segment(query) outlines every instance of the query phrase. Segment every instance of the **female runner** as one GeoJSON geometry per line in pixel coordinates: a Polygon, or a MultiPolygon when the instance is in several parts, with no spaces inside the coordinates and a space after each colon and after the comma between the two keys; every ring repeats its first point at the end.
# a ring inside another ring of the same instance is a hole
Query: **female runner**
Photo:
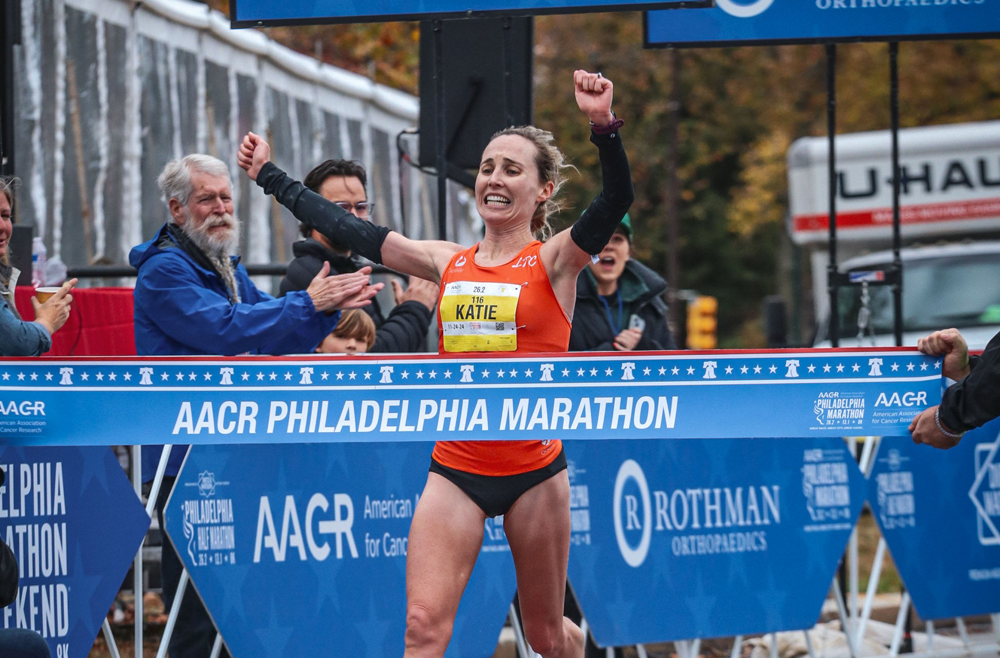
{"type": "MultiPolygon", "coordinates": [[[[606,245],[633,201],[629,164],[618,131],[623,122],[611,112],[613,84],[599,73],[574,72],[576,103],[592,122],[591,140],[599,149],[604,189],[571,228],[540,242],[534,236],[547,232],[547,216],[558,207],[552,200],[562,184],[563,155],[554,145],[551,133],[530,126],[509,128],[496,134],[484,151],[474,190],[478,209],[486,225],[483,241],[470,248],[443,241],[414,240],[359,219],[292,180],[269,161],[269,146],[250,132],[240,146],[239,163],[266,193],[272,194],[301,221],[365,257],[398,271],[439,283],[439,352],[559,352],[567,350],[579,271],[606,245]],[[488,328],[467,321],[492,312],[488,328]]],[[[526,638],[534,650],[546,658],[583,658],[585,640],[580,628],[562,615],[570,537],[569,484],[561,441],[474,441],[437,442],[429,475],[411,524],[407,560],[406,658],[440,658],[448,645],[457,608],[481,548],[485,518],[501,515],[514,562],[526,638]]]]}

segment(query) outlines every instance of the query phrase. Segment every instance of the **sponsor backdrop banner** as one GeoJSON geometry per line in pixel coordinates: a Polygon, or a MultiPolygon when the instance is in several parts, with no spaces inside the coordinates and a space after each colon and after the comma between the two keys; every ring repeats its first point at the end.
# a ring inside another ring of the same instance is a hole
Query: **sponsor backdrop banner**
{"type": "Polygon", "coordinates": [[[151,521],[110,448],[27,448],[0,446],[0,464],[8,476],[0,491],[0,536],[12,549],[18,561],[20,581],[16,602],[0,610],[0,628],[24,628],[39,632],[48,643],[53,658],[86,658],[151,521]]]}
{"type": "Polygon", "coordinates": [[[966,434],[958,446],[947,451],[939,451],[916,445],[904,438],[883,439],[868,483],[870,503],[900,574],[911,594],[916,609],[923,619],[936,619],[998,612],[1000,608],[1000,420],[995,420],[985,426],[966,434]]]}
{"type": "Polygon", "coordinates": [[[680,0],[531,0],[372,0],[345,2],[341,0],[288,0],[278,3],[268,0],[233,0],[231,15],[234,28],[276,23],[357,22],[388,21],[452,16],[463,17],[485,13],[502,13],[506,15],[524,15],[581,11],[620,11],[659,7],[698,6],[709,6],[709,2],[698,0],[687,2],[680,0]]]}
{"type": "Polygon", "coordinates": [[[773,439],[694,441],[596,441],[568,443],[572,527],[569,578],[596,640],[605,646],[810,628],[816,621],[839,560],[864,501],[865,481],[842,439],[812,438],[793,441],[773,439]]]}
{"type": "Polygon", "coordinates": [[[731,438],[866,435],[906,435],[911,417],[940,400],[940,361],[908,349],[880,350],[791,351],[622,355],[556,355],[514,359],[368,358],[327,358],[52,360],[0,360],[0,441],[22,445],[180,444],[427,441],[442,439],[592,439],[731,438]]]}
{"type": "Polygon", "coordinates": [[[683,11],[651,11],[646,14],[646,45],[655,47],[740,45],[848,40],[898,40],[924,37],[969,38],[1000,33],[1000,0],[716,0],[716,7],[683,11]]]}
{"type": "MultiPolygon", "coordinates": [[[[194,446],[189,452],[166,509],[166,530],[234,658],[325,655],[375,658],[403,655],[405,623],[405,568],[410,523],[426,479],[432,445],[417,443],[337,444],[226,446],[194,446]]],[[[461,603],[448,656],[471,658],[492,656],[515,591],[514,569],[500,518],[486,523],[482,550],[461,603]]]]}

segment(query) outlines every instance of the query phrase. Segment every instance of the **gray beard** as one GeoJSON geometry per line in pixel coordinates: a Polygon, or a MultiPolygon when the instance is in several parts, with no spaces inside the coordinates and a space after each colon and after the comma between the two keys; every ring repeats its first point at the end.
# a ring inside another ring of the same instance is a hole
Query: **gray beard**
{"type": "Polygon", "coordinates": [[[224,259],[228,261],[228,256],[236,251],[239,241],[241,226],[239,219],[234,216],[226,214],[220,217],[229,222],[232,227],[226,237],[221,238],[209,235],[208,229],[219,221],[220,216],[216,215],[205,219],[200,227],[192,228],[189,214],[187,220],[181,228],[201,251],[213,259],[224,259]]]}
{"type": "Polygon", "coordinates": [[[200,227],[192,228],[189,214],[186,222],[180,228],[203,253],[207,256],[221,276],[229,294],[230,303],[240,303],[240,297],[235,278],[235,273],[230,256],[238,247],[241,225],[239,219],[234,216],[226,214],[222,217],[230,222],[232,227],[227,236],[221,238],[209,235],[208,228],[219,220],[219,216],[207,217],[200,227]]]}

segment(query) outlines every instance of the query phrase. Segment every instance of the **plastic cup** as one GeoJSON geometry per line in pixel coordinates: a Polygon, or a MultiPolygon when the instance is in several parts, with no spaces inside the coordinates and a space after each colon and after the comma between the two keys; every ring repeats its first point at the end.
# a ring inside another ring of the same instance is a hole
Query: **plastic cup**
{"type": "Polygon", "coordinates": [[[60,287],[38,287],[36,291],[35,295],[39,302],[40,303],[44,303],[60,290],[60,287]]]}

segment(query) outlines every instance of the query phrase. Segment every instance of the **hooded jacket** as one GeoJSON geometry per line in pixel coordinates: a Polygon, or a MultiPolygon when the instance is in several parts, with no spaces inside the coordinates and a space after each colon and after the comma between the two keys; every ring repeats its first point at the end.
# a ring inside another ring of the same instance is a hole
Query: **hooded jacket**
{"type": "MultiPolygon", "coordinates": [[[[133,248],[129,256],[130,264],[139,271],[134,292],[134,326],[137,355],[220,355],[255,354],[270,355],[311,352],[336,327],[340,313],[326,314],[316,310],[310,297],[304,290],[276,299],[256,288],[237,257],[233,257],[234,274],[240,300],[231,303],[228,289],[208,258],[173,224],[165,224],[154,239],[133,248]]],[[[159,458],[159,449],[143,450],[144,480],[151,479],[159,458]]],[[[167,475],[176,475],[186,449],[186,445],[172,451],[167,475]]]]}
{"type": "MultiPolygon", "coordinates": [[[[676,346],[667,323],[667,306],[662,297],[667,287],[665,281],[652,270],[633,259],[629,259],[618,281],[618,289],[622,297],[621,329],[627,329],[632,315],[638,315],[646,322],[642,337],[634,350],[674,350],[676,346]]],[[[615,351],[614,340],[619,332],[612,327],[608,312],[597,290],[597,281],[587,266],[579,275],[577,283],[577,296],[569,347],[569,351],[615,351]]],[[[616,303],[610,305],[612,314],[617,320],[618,310],[616,303]]]]}
{"type": "MultiPolygon", "coordinates": [[[[370,353],[390,353],[427,352],[427,333],[432,317],[432,310],[419,301],[409,300],[394,307],[387,317],[383,317],[377,298],[373,298],[371,304],[362,307],[372,319],[376,327],[376,339],[370,353]]],[[[294,260],[290,264],[280,286],[280,294],[285,295],[293,291],[305,289],[320,270],[324,261],[330,263],[332,273],[342,274],[356,272],[361,266],[354,259],[337,253],[315,239],[311,238],[293,243],[294,260]]]]}

